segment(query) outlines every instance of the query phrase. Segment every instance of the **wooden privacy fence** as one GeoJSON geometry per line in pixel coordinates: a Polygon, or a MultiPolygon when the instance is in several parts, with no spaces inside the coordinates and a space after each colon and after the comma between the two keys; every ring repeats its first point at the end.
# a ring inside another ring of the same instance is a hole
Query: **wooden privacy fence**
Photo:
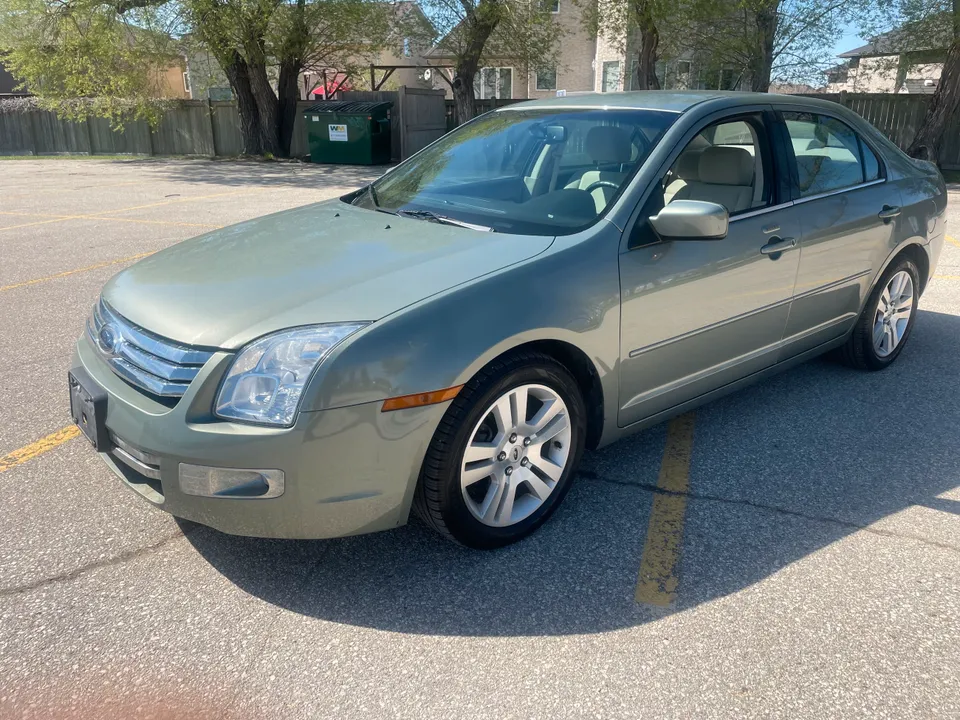
{"type": "MultiPolygon", "coordinates": [[[[35,110],[0,113],[0,155],[99,154],[233,156],[240,154],[242,148],[239,115],[233,102],[179,101],[166,112],[157,128],[152,129],[143,121],[128,122],[121,131],[113,129],[107,120],[94,118],[79,122],[63,120],[51,112],[35,110]]],[[[442,91],[405,87],[395,92],[342,92],[341,99],[386,100],[395,103],[391,115],[393,160],[405,159],[452,128],[452,101],[445,100],[442,91]]],[[[857,112],[903,149],[908,147],[921,123],[930,95],[856,94],[839,93],[808,96],[837,102],[857,112]]],[[[952,118],[946,132],[940,158],[941,167],[960,170],[960,118],[952,118]]],[[[314,101],[301,101],[298,106],[291,153],[295,157],[307,156],[303,111],[314,101]]],[[[502,100],[494,101],[477,101],[481,112],[517,101],[502,100]]]]}

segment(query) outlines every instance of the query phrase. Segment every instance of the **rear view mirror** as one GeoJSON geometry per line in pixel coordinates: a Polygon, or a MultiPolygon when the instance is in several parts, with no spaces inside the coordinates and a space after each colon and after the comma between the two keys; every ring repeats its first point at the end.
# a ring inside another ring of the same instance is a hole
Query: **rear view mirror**
{"type": "Polygon", "coordinates": [[[649,218],[649,222],[657,234],[664,240],[717,240],[726,237],[728,230],[729,216],[725,207],[716,203],[692,200],[675,200],[667,205],[656,215],[649,218]]]}
{"type": "Polygon", "coordinates": [[[538,124],[530,128],[531,133],[540,138],[548,145],[564,143],[567,140],[566,127],[562,125],[542,125],[538,124]]]}

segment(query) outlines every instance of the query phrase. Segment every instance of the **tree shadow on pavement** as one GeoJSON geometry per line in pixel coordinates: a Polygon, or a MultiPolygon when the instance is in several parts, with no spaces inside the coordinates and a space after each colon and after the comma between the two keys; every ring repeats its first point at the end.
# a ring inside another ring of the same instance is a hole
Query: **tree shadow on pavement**
{"type": "MultiPolygon", "coordinates": [[[[233,537],[191,524],[189,540],[215,568],[248,593],[295,612],[334,622],[406,633],[472,636],[556,635],[605,631],[644,623],[740,591],[835,541],[915,504],[957,513],[957,503],[936,497],[960,485],[960,458],[955,449],[960,416],[957,357],[960,350],[960,317],[920,310],[911,340],[896,364],[881,373],[859,373],[824,359],[809,363],[697,410],[689,499],[677,603],[667,610],[635,604],[633,597],[665,435],[663,425],[586,456],[581,476],[555,516],[530,539],[500,551],[476,552],[453,545],[417,524],[380,534],[327,541],[270,541],[233,537]]],[[[913,527],[908,535],[921,539],[923,530],[913,527]]]]}
{"type": "Polygon", "coordinates": [[[367,184],[384,173],[390,166],[327,165],[295,162],[268,162],[253,160],[182,160],[146,159],[117,161],[126,165],[139,164],[147,175],[154,180],[222,187],[258,186],[263,187],[298,187],[306,189],[321,189],[333,187],[355,188],[367,184]]]}

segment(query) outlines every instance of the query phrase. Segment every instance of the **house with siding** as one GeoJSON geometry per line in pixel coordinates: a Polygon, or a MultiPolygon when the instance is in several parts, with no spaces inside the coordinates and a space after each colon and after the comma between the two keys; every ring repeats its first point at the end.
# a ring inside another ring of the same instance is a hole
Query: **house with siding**
{"type": "MultiPolygon", "coordinates": [[[[506,58],[499,61],[492,61],[477,73],[474,93],[478,99],[532,99],[556,95],[557,91],[573,92],[611,92],[637,89],[637,67],[641,40],[638,32],[625,33],[623,37],[599,37],[587,31],[582,24],[583,8],[571,0],[548,0],[545,8],[564,32],[559,47],[559,61],[556,67],[529,70],[506,58]]],[[[657,65],[657,74],[664,89],[714,89],[739,90],[750,84],[742,69],[729,66],[716,67],[704,61],[702,55],[691,50],[677,57],[657,65]]],[[[425,55],[425,62],[435,66],[450,64],[452,60],[450,53],[435,47],[425,55]]],[[[436,77],[433,87],[446,89],[448,97],[453,97],[449,84],[436,77]]],[[[450,77],[450,69],[440,70],[450,77]]]]}
{"type": "Polygon", "coordinates": [[[837,56],[844,61],[826,71],[826,92],[931,94],[935,91],[941,75],[949,42],[946,37],[940,42],[919,40],[920,34],[901,29],[895,29],[876,38],[867,44],[843,53],[837,56]]]}

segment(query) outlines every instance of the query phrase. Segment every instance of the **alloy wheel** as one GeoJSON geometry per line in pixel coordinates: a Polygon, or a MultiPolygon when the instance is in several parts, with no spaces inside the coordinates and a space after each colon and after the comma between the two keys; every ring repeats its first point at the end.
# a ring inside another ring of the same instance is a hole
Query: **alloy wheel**
{"type": "Polygon", "coordinates": [[[879,298],[874,320],[873,337],[874,348],[878,356],[882,358],[889,356],[901,342],[910,321],[914,299],[914,286],[910,273],[901,270],[891,277],[879,298]]]}
{"type": "Polygon", "coordinates": [[[570,456],[572,433],[568,408],[557,392],[545,385],[525,384],[506,391],[489,406],[471,433],[462,460],[460,478],[463,498],[471,514],[483,524],[495,527],[507,527],[522,521],[541,507],[559,483],[570,456]]]}

